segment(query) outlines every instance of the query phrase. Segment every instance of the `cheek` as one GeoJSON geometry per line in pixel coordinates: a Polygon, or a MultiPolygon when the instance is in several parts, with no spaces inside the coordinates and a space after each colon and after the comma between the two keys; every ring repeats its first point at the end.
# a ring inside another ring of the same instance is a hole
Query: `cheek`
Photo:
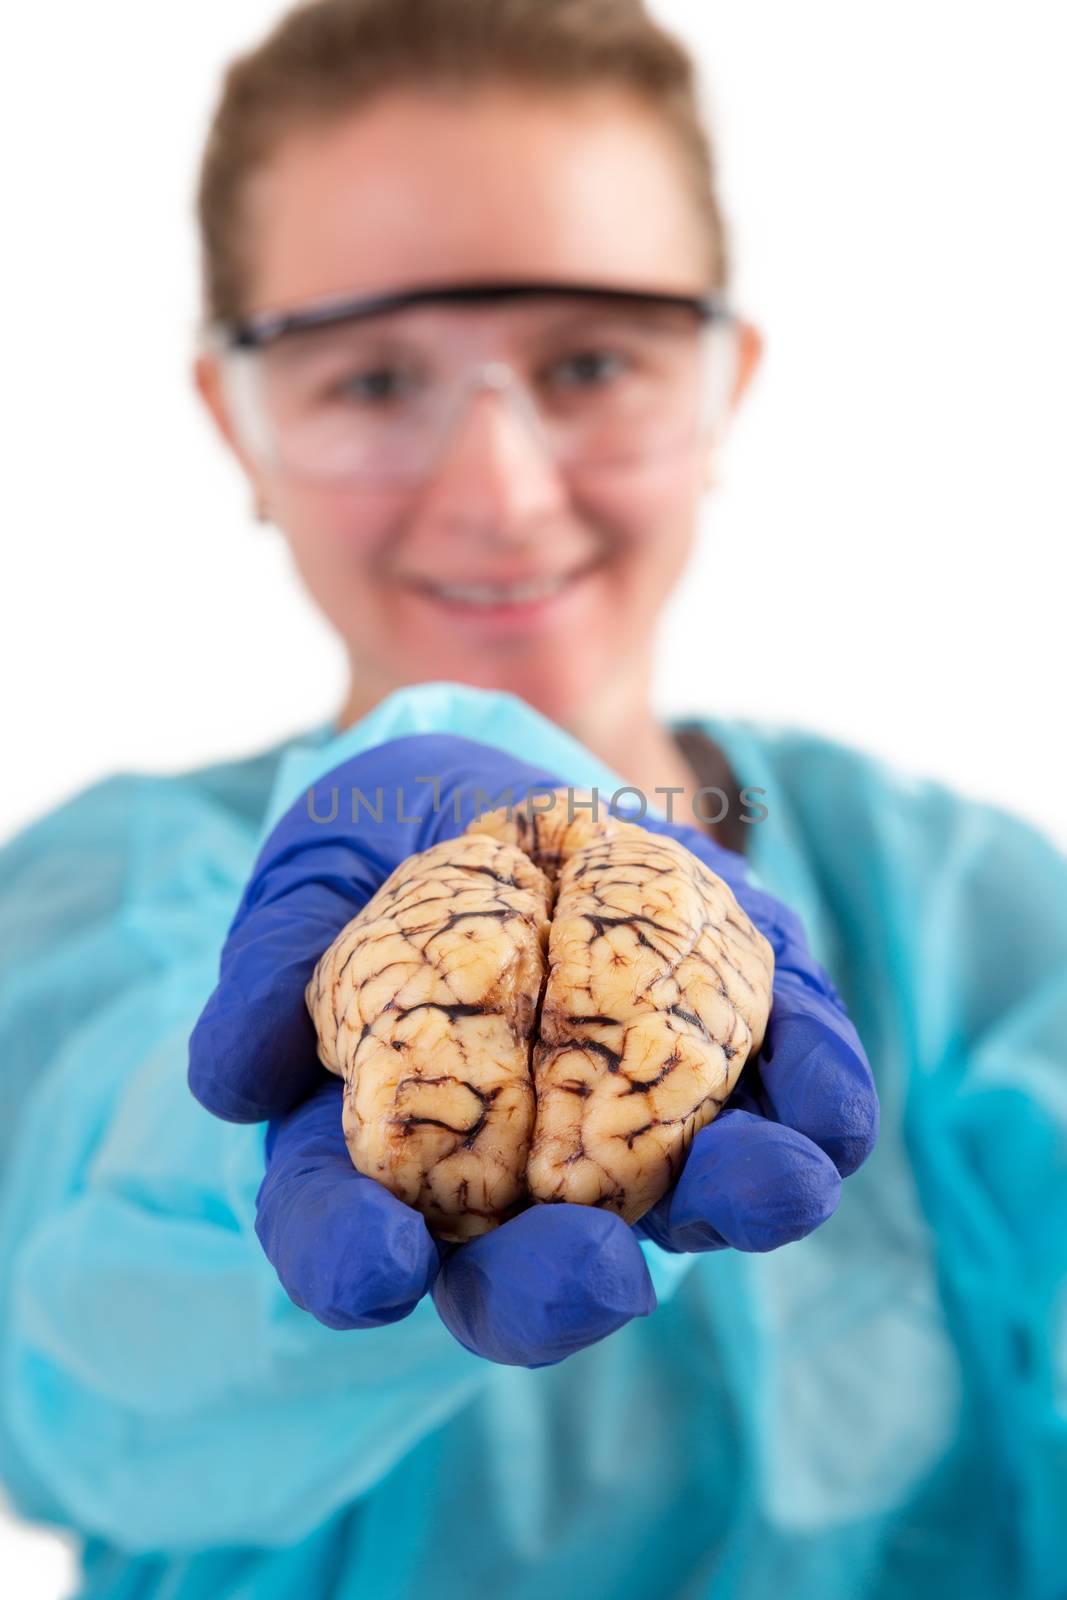
{"type": "Polygon", "coordinates": [[[296,486],[289,483],[271,485],[267,497],[307,591],[331,621],[344,633],[357,621],[361,629],[374,624],[380,608],[375,590],[390,544],[396,513],[395,496],[364,495],[356,504],[348,491],[296,486]]]}
{"type": "Polygon", "coordinates": [[[699,512],[701,492],[699,471],[688,456],[671,458],[627,472],[617,470],[583,497],[583,513],[589,520],[611,530],[617,559],[612,564],[615,582],[631,607],[655,614],[684,570],[693,546],[699,512]]]}

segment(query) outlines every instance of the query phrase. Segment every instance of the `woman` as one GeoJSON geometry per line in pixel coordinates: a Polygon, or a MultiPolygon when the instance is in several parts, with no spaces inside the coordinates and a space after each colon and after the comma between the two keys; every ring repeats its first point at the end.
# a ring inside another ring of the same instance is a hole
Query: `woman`
{"type": "Polygon", "coordinates": [[[230,70],[205,157],[200,194],[209,341],[195,369],[201,395],[351,661],[351,689],[334,723],[260,757],[171,778],[117,777],[86,791],[21,834],[6,850],[4,1065],[6,1174],[0,1252],[5,1344],[0,1462],[20,1509],[85,1534],[85,1596],[594,1594],[612,1595],[1054,1596],[1064,1568],[1064,1421],[1054,1393],[1056,1296],[1063,1283],[1067,863],[1016,819],[932,785],[906,786],[875,760],[812,735],[711,718],[664,727],[648,699],[657,618],[683,570],[725,422],[758,362],[758,334],[729,316],[722,232],[687,57],[628,0],[316,0],[230,70]],[[477,1359],[447,1338],[428,1301],[398,1323],[338,1335],[289,1303],[251,1233],[264,1156],[258,1131],[207,1118],[185,1088],[186,1047],[259,846],[291,800],[345,757],[422,728],[477,739],[582,782],[615,776],[703,824],[800,917],[867,1046],[882,1106],[881,1138],[835,1215],[790,1248],[657,1258],[659,1308],[541,1371],[477,1359]],[[458,286],[479,292],[372,306],[377,297],[458,286]]]}

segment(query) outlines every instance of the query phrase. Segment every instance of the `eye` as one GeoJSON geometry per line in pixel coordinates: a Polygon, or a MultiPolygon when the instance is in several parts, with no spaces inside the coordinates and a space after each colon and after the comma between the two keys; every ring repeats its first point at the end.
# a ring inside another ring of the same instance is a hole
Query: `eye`
{"type": "Polygon", "coordinates": [[[412,374],[398,367],[384,364],[352,372],[334,384],[331,391],[336,397],[373,406],[383,405],[403,397],[416,385],[412,374]]]}
{"type": "Polygon", "coordinates": [[[615,352],[604,349],[592,348],[573,352],[553,364],[549,371],[549,379],[560,387],[576,389],[602,387],[625,372],[629,366],[627,358],[615,352]]]}

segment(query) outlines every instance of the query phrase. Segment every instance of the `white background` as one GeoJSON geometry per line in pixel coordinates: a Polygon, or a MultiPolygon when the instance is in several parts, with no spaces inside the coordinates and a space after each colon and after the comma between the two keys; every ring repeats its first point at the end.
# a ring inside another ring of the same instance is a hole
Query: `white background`
{"type": "MultiPolygon", "coordinates": [[[[671,609],[658,688],[661,709],[749,715],[820,729],[1034,818],[1067,844],[1063,723],[1067,247],[1063,207],[1065,11],[1053,1],[899,0],[890,8],[827,0],[661,0],[653,9],[695,43],[705,70],[737,263],[736,298],[767,334],[766,364],[738,426],[690,578],[671,609]]],[[[222,64],[281,12],[267,0],[166,8],[109,0],[90,7],[22,7],[7,31],[9,69],[3,107],[7,246],[4,257],[5,529],[0,640],[6,733],[0,837],[90,780],[119,768],[166,770],[254,749],[336,711],[342,684],[341,654],[299,591],[278,535],[250,521],[245,487],[210,431],[188,378],[197,284],[192,208],[195,166],[222,64]]],[[[0,1571],[23,1600],[63,1593],[65,1557],[51,1542],[0,1524],[0,1571]]]]}

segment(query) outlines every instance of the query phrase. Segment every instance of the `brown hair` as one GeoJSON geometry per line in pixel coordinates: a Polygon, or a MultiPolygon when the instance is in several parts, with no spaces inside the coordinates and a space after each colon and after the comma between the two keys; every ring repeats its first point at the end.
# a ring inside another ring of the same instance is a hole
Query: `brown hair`
{"type": "Polygon", "coordinates": [[[233,60],[226,72],[201,163],[197,199],[202,258],[202,309],[205,320],[243,314],[248,276],[241,202],[244,183],[255,169],[265,164],[290,128],[321,124],[355,109],[385,89],[418,86],[447,88],[505,81],[554,90],[611,84],[636,94],[662,118],[675,140],[707,239],[707,288],[724,289],[728,277],[724,228],[716,193],[713,159],[702,116],[696,70],[686,48],[651,19],[642,0],[301,0],[255,48],[233,60]]]}

